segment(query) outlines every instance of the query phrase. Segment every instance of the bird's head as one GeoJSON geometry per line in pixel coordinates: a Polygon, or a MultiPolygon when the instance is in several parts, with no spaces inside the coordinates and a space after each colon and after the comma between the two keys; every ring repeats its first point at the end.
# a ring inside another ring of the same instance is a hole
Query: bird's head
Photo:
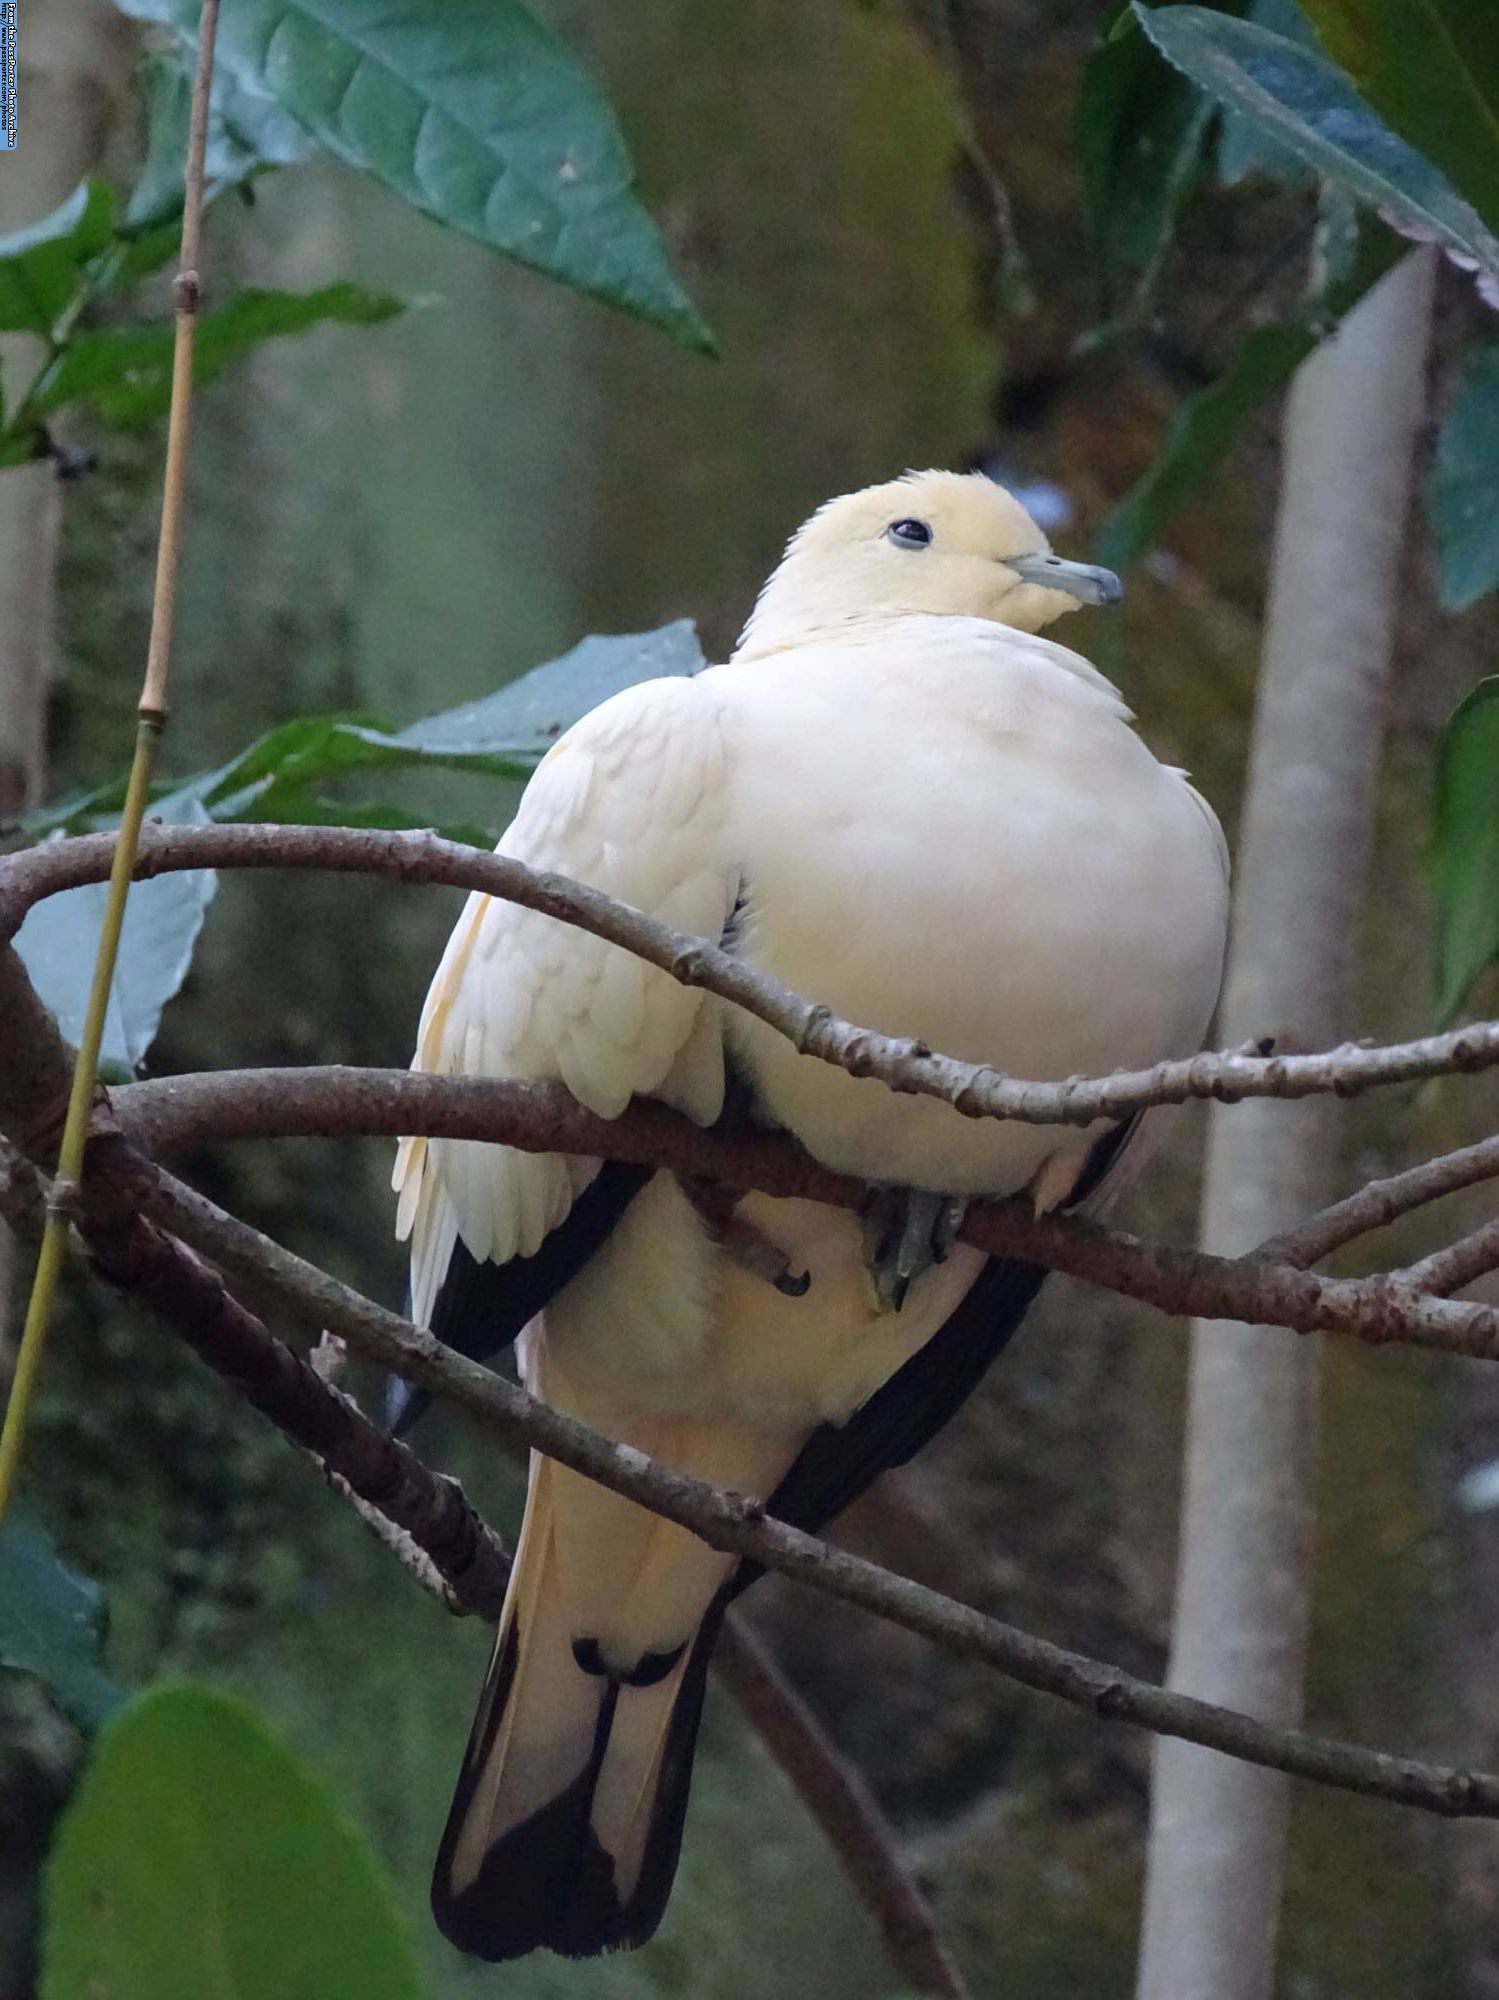
{"type": "Polygon", "coordinates": [[[1045,535],[1018,500],[983,474],[924,471],[828,501],[799,529],[761,593],[740,643],[740,654],[761,653],[890,617],[917,614],[981,618],[1024,632],[1035,632],[1078,604],[1111,604],[1122,598],[1122,585],[1112,571],[1055,557],[1045,535]]]}

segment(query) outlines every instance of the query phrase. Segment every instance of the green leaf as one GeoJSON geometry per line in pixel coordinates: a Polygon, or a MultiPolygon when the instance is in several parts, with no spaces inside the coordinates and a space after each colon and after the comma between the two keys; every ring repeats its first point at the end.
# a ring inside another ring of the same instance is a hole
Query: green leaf
{"type": "MultiPolygon", "coordinates": [[[[206,199],[210,201],[269,165],[290,164],[307,157],[314,149],[304,130],[269,97],[250,91],[221,72],[215,76],[205,154],[206,199]]],[[[183,203],[183,173],[187,152],[192,80],[181,62],[172,58],[152,61],[147,81],[149,111],[147,158],[123,217],[124,233],[154,231],[160,224],[179,221],[183,203]]],[[[167,240],[175,244],[178,232],[173,228],[167,240]]]]}
{"type": "Polygon", "coordinates": [[[1457,1015],[1475,979],[1499,958],[1499,675],[1482,680],[1459,705],[1444,727],[1438,750],[1430,874],[1436,917],[1436,966],[1439,1025],[1446,1026],[1457,1015]]]}
{"type": "MultiPolygon", "coordinates": [[[[213,871],[188,871],[134,884],[130,892],[105,1022],[101,1058],[134,1069],[143,1059],[157,1031],[163,1009],[183,984],[216,882],[213,871]]],[[[66,890],[33,906],[13,940],[37,991],[70,1043],[80,1039],[108,894],[106,883],[66,890]]],[[[205,823],[203,810],[188,808],[172,815],[187,823],[205,823]]]]}
{"type": "Polygon", "coordinates": [[[1318,175],[1376,211],[1395,228],[1419,241],[1434,241],[1476,269],[1485,290],[1499,289],[1499,241],[1436,168],[1380,121],[1363,102],[1345,75],[1314,51],[1259,27],[1192,4],[1146,9],[1136,2],[1135,13],[1160,51],[1216,101],[1238,112],[1318,175]]]}
{"type": "MultiPolygon", "coordinates": [[[[274,820],[289,823],[412,827],[431,824],[383,801],[352,804],[324,798],[321,786],[367,770],[450,769],[524,780],[567,726],[611,696],[652,678],[690,676],[706,664],[691,620],[680,620],[649,633],[589,637],[559,659],[540,665],[490,696],[393,731],[380,717],[344,715],[299,718],[271,731],[223,766],[188,779],[153,799],[152,812],[172,819],[204,814],[213,821],[274,820]]],[[[124,786],[116,780],[25,816],[20,828],[34,837],[57,830],[79,831],[119,808],[124,786]]],[[[490,846],[494,839],[481,828],[453,828],[451,836],[490,846]]]]}
{"type": "Polygon", "coordinates": [[[598,704],[648,679],[692,676],[706,665],[692,620],[682,619],[647,633],[588,637],[563,656],[532,669],[492,695],[411,724],[394,741],[430,756],[460,755],[465,758],[500,753],[533,766],[562,731],[598,704]]]}
{"type": "Polygon", "coordinates": [[[1426,498],[1429,522],[1438,561],[1438,594],[1444,610],[1460,612],[1499,586],[1499,343],[1490,343],[1468,354],[1458,388],[1439,432],[1426,498]]]}
{"type": "Polygon", "coordinates": [[[1080,77],[1075,116],[1075,151],[1082,171],[1092,266],[1099,283],[1099,317],[1138,318],[1148,307],[1182,208],[1199,178],[1208,132],[1216,110],[1189,82],[1163,61],[1133,17],[1126,10],[1085,63],[1080,77]],[[1123,280],[1130,280],[1132,296],[1122,307],[1116,296],[1123,280]]]}
{"type": "MultiPolygon", "coordinates": [[[[691,347],[712,352],[712,336],[671,272],[658,230],[633,193],[634,173],[619,126],[599,86],[560,41],[516,0],[270,0],[225,0],[217,41],[217,62],[237,85],[272,97],[334,156],[373,175],[436,220],[479,239],[532,268],[662,326],[691,347]]],[[[198,0],[122,0],[127,12],[172,24],[191,42],[198,0]]]]}
{"type": "Polygon", "coordinates": [[[124,1694],[100,1666],[106,1623],[106,1607],[102,1589],[64,1564],[44,1529],[22,1508],[14,1509],[0,1530],[0,1667],[32,1673],[41,1678],[63,1711],[85,1732],[97,1727],[124,1701],[124,1694]]]}
{"type": "MultiPolygon", "coordinates": [[[[170,325],[110,328],[76,335],[28,397],[29,412],[40,419],[77,400],[88,402],[107,422],[123,427],[139,426],[165,413],[170,403],[174,331],[170,325]]],[[[228,362],[270,339],[294,335],[326,323],[381,324],[406,309],[402,300],[366,292],[349,282],[338,282],[307,294],[247,289],[201,317],[195,346],[194,381],[200,386],[217,376],[228,362]]]]}
{"type": "MultiPolygon", "coordinates": [[[[1218,176],[1223,185],[1234,186],[1256,172],[1287,186],[1305,185],[1311,178],[1300,162],[1243,116],[1230,110],[1223,111],[1218,148],[1218,176]]],[[[1306,46],[1314,46],[1313,30],[1294,0],[1254,0],[1244,16],[1257,25],[1306,46]]]]}
{"type": "Polygon", "coordinates": [[[1499,9],[1489,0],[1300,0],[1329,55],[1346,71],[1365,102],[1388,126],[1442,173],[1480,216],[1490,231],[1499,234],[1499,9]]]}
{"type": "Polygon", "coordinates": [[[1397,249],[1387,231],[1362,230],[1350,253],[1336,215],[1323,222],[1328,264],[1325,284],[1309,295],[1296,318],[1253,329],[1242,337],[1220,377],[1179,405],[1153,465],[1106,520],[1094,544],[1098,561],[1117,569],[1127,569],[1158,541],[1167,523],[1221,466],[1261,410],[1286,388],[1299,365],[1393,262],[1397,249]]]}
{"type": "Polygon", "coordinates": [[[111,241],[117,204],[112,190],[100,180],[82,182],[61,206],[39,222],[0,240],[0,331],[29,331],[48,340],[79,294],[84,266],[111,241]]]}
{"type": "Polygon", "coordinates": [[[277,1744],[247,1705],[205,1688],[178,1684],[149,1691],[130,1704],[101,1735],[49,1861],[41,2000],[304,2000],[420,2000],[421,1986],[409,1939],[371,1852],[312,1777],[277,1744]]]}

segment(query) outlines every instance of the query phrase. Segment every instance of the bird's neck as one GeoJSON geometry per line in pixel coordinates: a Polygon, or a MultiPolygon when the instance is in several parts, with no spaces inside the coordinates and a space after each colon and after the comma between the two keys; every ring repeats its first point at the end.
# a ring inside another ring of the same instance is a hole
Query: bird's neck
{"type": "Polygon", "coordinates": [[[728,665],[752,667],[767,660],[787,661],[802,653],[810,657],[831,648],[843,653],[867,648],[887,658],[899,681],[909,686],[928,680],[965,683],[971,679],[979,690],[1007,663],[1060,676],[1063,684],[1101,699],[1124,721],[1132,717],[1117,688],[1090,661],[1043,636],[978,617],[922,613],[891,615],[862,613],[811,622],[753,618],[728,665]]]}

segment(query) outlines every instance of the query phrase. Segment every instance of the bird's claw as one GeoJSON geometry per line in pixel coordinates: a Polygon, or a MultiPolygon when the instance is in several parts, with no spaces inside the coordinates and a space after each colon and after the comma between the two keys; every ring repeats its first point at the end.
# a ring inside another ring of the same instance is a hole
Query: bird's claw
{"type": "Polygon", "coordinates": [[[893,1205],[881,1201],[876,1210],[878,1232],[869,1260],[870,1279],[882,1312],[900,1312],[912,1283],[932,1267],[945,1261],[965,1217],[967,1200],[921,1190],[897,1190],[893,1205]]]}

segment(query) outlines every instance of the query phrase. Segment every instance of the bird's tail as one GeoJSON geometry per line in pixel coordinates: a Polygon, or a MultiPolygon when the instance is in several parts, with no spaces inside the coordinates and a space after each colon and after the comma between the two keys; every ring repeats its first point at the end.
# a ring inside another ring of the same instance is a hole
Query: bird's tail
{"type": "Polygon", "coordinates": [[[596,1646],[575,1640],[557,1571],[556,1486],[575,1477],[543,1459],[534,1464],[526,1517],[499,1634],[436,1866],[432,1907],[441,1930],[460,1949],[489,1960],[509,1960],[541,1946],[577,1958],[641,1944],[654,1933],[665,1908],[675,1873],[709,1660],[722,1615],[725,1592],[714,1597],[693,1639],[669,1653],[645,1653],[627,1676],[610,1675],[596,1646]]]}

